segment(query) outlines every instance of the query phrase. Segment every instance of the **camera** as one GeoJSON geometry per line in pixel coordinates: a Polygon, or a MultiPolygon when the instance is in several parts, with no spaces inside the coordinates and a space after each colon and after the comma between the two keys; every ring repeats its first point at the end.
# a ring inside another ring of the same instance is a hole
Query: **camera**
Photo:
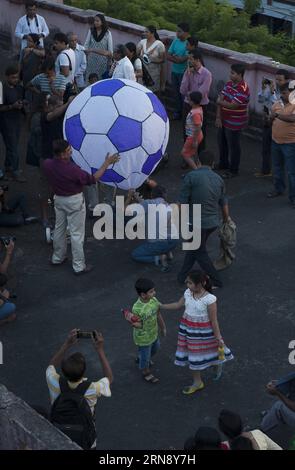
{"type": "Polygon", "coordinates": [[[145,65],[151,64],[149,63],[151,62],[149,57],[148,54],[144,53],[146,54],[143,54],[142,59],[145,65]]]}
{"type": "Polygon", "coordinates": [[[92,332],[87,331],[83,331],[79,330],[77,332],[77,339],[90,339],[95,337],[95,331],[90,331],[92,332]]]}
{"type": "Polygon", "coordinates": [[[5,245],[5,247],[9,245],[10,241],[16,241],[16,237],[12,236],[0,236],[0,242],[4,247],[5,245]]]}

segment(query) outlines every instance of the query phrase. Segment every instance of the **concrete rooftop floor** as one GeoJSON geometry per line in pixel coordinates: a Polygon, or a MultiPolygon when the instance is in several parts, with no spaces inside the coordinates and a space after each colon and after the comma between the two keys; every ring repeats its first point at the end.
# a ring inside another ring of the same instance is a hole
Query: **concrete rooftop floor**
{"type": "MultiPolygon", "coordinates": [[[[225,407],[241,413],[246,425],[254,428],[260,423],[259,412],[272,404],[273,399],[265,393],[265,385],[270,379],[282,377],[293,369],[288,362],[289,342],[295,338],[295,309],[294,286],[295,260],[294,238],[295,234],[295,211],[289,206],[287,197],[270,200],[265,196],[272,187],[271,181],[255,179],[252,174],[260,167],[261,143],[244,137],[240,177],[227,182],[231,216],[238,226],[238,240],[235,263],[221,274],[225,287],[217,291],[219,320],[223,336],[235,355],[235,360],[228,364],[220,381],[214,383],[209,369],[204,375],[206,388],[200,393],[187,398],[181,394],[182,387],[190,382],[189,370],[173,366],[177,335],[177,328],[181,312],[164,312],[168,333],[156,358],[155,371],[161,382],[156,386],[144,383],[134,363],[136,351],[129,326],[122,318],[120,308],[131,305],[137,299],[133,286],[137,277],[150,277],[155,281],[158,299],[168,302],[177,300],[185,290],[176,283],[176,274],[183,258],[181,251],[177,252],[174,269],[165,275],[152,266],[135,264],[130,258],[130,250],[139,242],[123,241],[97,241],[92,238],[92,222],[87,221],[87,240],[85,247],[88,262],[95,265],[95,271],[78,279],[73,275],[69,264],[56,268],[51,267],[48,262],[52,250],[44,241],[43,230],[40,225],[26,226],[12,230],[0,228],[0,234],[11,234],[17,237],[15,256],[12,264],[10,285],[17,293],[17,321],[0,329],[0,336],[4,349],[4,365],[0,366],[0,381],[26,402],[49,406],[45,375],[45,370],[52,355],[61,345],[69,331],[75,327],[101,330],[105,338],[105,348],[113,370],[115,379],[112,389],[112,398],[99,400],[97,411],[97,424],[100,449],[166,449],[170,446],[181,449],[185,439],[201,425],[216,426],[219,411],[225,407]]],[[[180,167],[181,130],[179,123],[172,123],[169,147],[170,160],[168,166],[156,175],[156,180],[168,188],[171,202],[177,200],[182,171],[180,167]]],[[[25,184],[10,184],[10,194],[17,190],[27,192],[32,213],[38,210],[37,196],[38,174],[34,169],[24,166],[24,173],[28,180],[25,184]]],[[[102,376],[96,354],[88,342],[80,342],[79,349],[87,355],[87,375],[94,380],[102,376]]],[[[216,131],[212,126],[209,130],[208,148],[214,150],[217,158],[216,131]]],[[[213,257],[218,254],[218,238],[214,234],[208,246],[213,257]]],[[[284,433],[278,432],[277,441],[286,445],[287,439],[284,433]]],[[[26,140],[24,134],[21,139],[23,158],[26,140]]],[[[3,160],[2,146],[0,164],[3,160]]]]}

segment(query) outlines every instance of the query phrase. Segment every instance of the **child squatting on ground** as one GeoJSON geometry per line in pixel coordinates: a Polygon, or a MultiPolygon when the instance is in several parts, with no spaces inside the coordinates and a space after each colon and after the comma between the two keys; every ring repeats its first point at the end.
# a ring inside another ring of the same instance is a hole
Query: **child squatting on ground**
{"type": "Polygon", "coordinates": [[[189,96],[189,103],[192,108],[187,116],[186,121],[186,138],[181,154],[185,162],[189,167],[191,169],[197,169],[197,165],[194,159],[197,156],[198,148],[203,139],[202,125],[203,123],[203,112],[202,108],[200,104],[202,99],[202,94],[199,92],[192,92],[189,96]]]}
{"type": "Polygon", "coordinates": [[[178,302],[169,304],[161,304],[159,308],[164,309],[177,310],[184,306],[186,307],[179,326],[178,339],[175,361],[175,365],[182,366],[188,366],[192,370],[193,380],[193,384],[182,389],[184,394],[189,395],[204,388],[204,384],[201,378],[201,371],[211,366],[217,366],[233,358],[231,351],[225,346],[222,338],[217,318],[217,310],[216,297],[211,294],[211,285],[208,276],[201,271],[193,271],[188,274],[186,281],[188,287],[183,296],[178,302]]]}
{"type": "Polygon", "coordinates": [[[155,298],[156,293],[154,283],[148,279],[141,278],[136,281],[135,288],[139,297],[138,299],[132,308],[132,313],[138,317],[138,321],[132,323],[133,329],[133,339],[138,348],[139,369],[141,370],[144,380],[155,385],[160,380],[151,373],[150,367],[151,363],[151,358],[158,350],[160,346],[158,326],[159,326],[163,336],[166,337],[166,327],[163,319],[160,313],[160,302],[155,298]]]}

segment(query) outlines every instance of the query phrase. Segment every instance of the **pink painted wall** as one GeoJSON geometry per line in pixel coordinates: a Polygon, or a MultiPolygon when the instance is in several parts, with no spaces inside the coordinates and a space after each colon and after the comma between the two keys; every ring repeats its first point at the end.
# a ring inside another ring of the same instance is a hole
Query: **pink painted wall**
{"type": "MultiPolygon", "coordinates": [[[[203,43],[200,43],[200,48],[203,52],[206,67],[212,72],[213,78],[213,83],[211,97],[215,98],[217,94],[216,87],[219,82],[228,80],[230,65],[235,62],[243,62],[246,66],[246,73],[245,78],[249,84],[251,92],[251,97],[250,108],[256,112],[261,112],[261,106],[257,100],[257,94],[260,88],[263,76],[274,77],[278,65],[273,64],[271,59],[250,53],[244,54],[203,43]]],[[[39,13],[40,15],[44,16],[48,24],[51,29],[58,29],[66,33],[74,30],[78,35],[79,39],[83,43],[86,37],[89,27],[89,20],[94,16],[96,12],[91,10],[83,10],[65,5],[49,0],[37,0],[39,13]]],[[[0,34],[2,32],[10,35],[15,48],[18,47],[17,43],[14,37],[14,30],[18,18],[24,14],[23,0],[0,0],[1,4],[0,27],[0,34]]],[[[125,43],[129,41],[138,42],[141,38],[143,26],[138,25],[126,22],[113,18],[107,18],[113,35],[114,43],[125,43]]],[[[158,32],[162,40],[168,43],[174,36],[174,32],[163,30],[158,32]]],[[[286,66],[282,64],[280,66],[289,69],[295,79],[295,68],[286,66]]],[[[166,73],[169,81],[171,64],[168,62],[166,73]]]]}

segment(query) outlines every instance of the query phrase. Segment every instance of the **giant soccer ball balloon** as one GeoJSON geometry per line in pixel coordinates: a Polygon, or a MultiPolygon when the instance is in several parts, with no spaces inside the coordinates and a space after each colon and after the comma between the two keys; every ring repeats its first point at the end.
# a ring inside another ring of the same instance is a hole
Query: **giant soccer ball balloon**
{"type": "Polygon", "coordinates": [[[156,95],[143,86],[133,81],[122,79],[107,79],[96,83],[88,87],[75,98],[68,107],[64,120],[64,136],[73,148],[73,161],[91,175],[103,164],[107,153],[120,153],[120,161],[108,168],[100,180],[103,183],[123,189],[138,188],[154,170],[162,158],[167,146],[169,135],[169,121],[164,107],[156,95]]]}

